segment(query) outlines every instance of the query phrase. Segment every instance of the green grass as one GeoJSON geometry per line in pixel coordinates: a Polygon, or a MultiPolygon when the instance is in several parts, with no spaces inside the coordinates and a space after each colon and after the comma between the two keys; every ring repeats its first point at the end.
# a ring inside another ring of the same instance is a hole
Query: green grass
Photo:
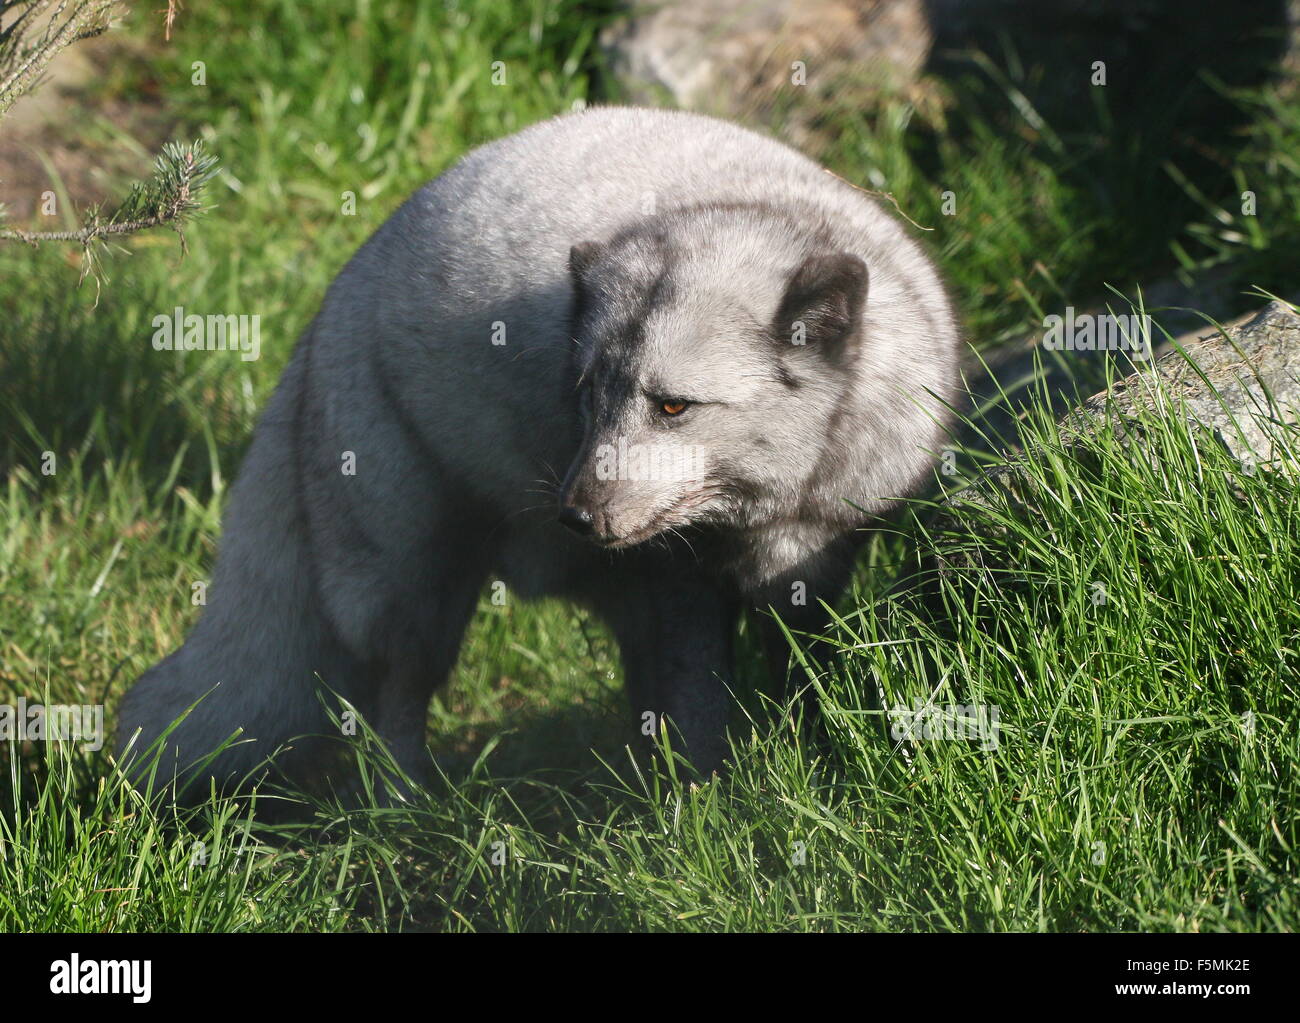
{"type": "MultiPolygon", "coordinates": [[[[1298,886],[1300,548],[1295,481],[1280,471],[1247,474],[1171,419],[1149,424],[1154,464],[1102,433],[1067,453],[1046,416],[1030,414],[1022,427],[1032,455],[1020,497],[963,511],[969,532],[935,535],[919,524],[873,541],[831,639],[845,651],[832,675],[817,680],[827,734],[813,745],[786,718],[738,731],[735,770],[704,787],[628,760],[616,652],[604,631],[563,604],[480,606],[453,682],[430,709],[430,740],[443,776],[426,797],[399,808],[360,807],[304,795],[290,823],[220,799],[176,816],[129,791],[105,755],[54,746],[0,746],[0,928],[13,930],[640,929],[1294,930],[1300,922],[1298,886]],[[1000,708],[999,743],[897,740],[880,708],[933,700],[1000,708]],[[952,568],[921,591],[910,587],[924,553],[937,550],[952,568]]],[[[99,304],[60,250],[0,247],[0,699],[109,704],[151,663],[177,646],[196,617],[190,586],[210,571],[225,494],[262,403],[334,273],[407,193],[472,146],[568,108],[588,95],[598,10],[571,1],[387,4],[265,0],[252,15],[219,4],[184,12],[174,49],[160,49],[135,89],[159,91],[183,135],[204,137],[223,162],[212,211],[191,230],[186,259],[168,234],[139,239],[111,259],[99,304]],[[150,318],[177,305],[262,316],[262,360],[152,351],[150,318]],[[189,85],[192,61],[206,62],[207,87],[189,85]],[[507,62],[507,85],[490,83],[494,60],[507,62]],[[357,215],[341,215],[343,192],[357,194],[357,215]],[[56,474],[41,474],[43,452],[56,453],[56,474]]],[[[899,100],[834,109],[822,158],[853,183],[889,191],[918,224],[949,277],[971,334],[987,345],[1034,329],[1048,310],[1176,269],[1190,278],[1219,267],[1243,284],[1286,289],[1300,230],[1300,98],[1268,87],[1231,97],[1246,124],[1220,173],[1182,167],[1162,152],[1114,165],[1103,98],[1068,125],[1027,120],[1012,76],[974,70],[942,119],[899,100]],[[1259,216],[1238,214],[1245,187],[1257,193],[1259,216]],[[940,214],[943,190],[957,193],[958,216],[940,214]]],[[[741,642],[744,677],[758,675],[753,649],[741,642]]],[[[362,743],[362,759],[382,776],[383,755],[362,743]]]]}

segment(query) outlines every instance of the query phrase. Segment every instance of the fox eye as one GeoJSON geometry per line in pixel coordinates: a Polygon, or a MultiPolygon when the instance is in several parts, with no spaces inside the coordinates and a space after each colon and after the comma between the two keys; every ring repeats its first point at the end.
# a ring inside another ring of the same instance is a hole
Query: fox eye
{"type": "Polygon", "coordinates": [[[669,416],[676,416],[681,414],[688,406],[688,402],[673,400],[665,400],[660,403],[660,408],[663,413],[669,416]]]}

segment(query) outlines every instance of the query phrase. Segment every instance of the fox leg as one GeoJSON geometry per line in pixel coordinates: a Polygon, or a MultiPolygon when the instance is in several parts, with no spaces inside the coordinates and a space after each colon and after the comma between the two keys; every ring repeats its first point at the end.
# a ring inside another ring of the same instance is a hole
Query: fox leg
{"type": "Polygon", "coordinates": [[[638,729],[656,735],[665,723],[675,750],[683,753],[702,775],[721,769],[727,750],[726,730],[733,705],[733,636],[738,614],[736,603],[703,582],[667,581],[658,573],[656,579],[639,579],[619,588],[619,597],[606,604],[604,610],[619,643],[625,670],[626,688],[638,729]]]}

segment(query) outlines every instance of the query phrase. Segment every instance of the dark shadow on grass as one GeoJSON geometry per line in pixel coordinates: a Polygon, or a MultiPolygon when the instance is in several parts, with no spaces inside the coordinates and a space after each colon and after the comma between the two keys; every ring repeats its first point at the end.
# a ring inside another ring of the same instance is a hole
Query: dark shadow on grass
{"type": "Polygon", "coordinates": [[[919,160],[935,174],[943,173],[940,149],[944,137],[962,141],[976,124],[987,123],[1043,153],[1078,193],[1077,202],[1086,224],[1099,223],[1104,236],[1095,239],[1094,251],[1107,255],[1092,289],[1161,267],[1172,268],[1170,245],[1203,211],[1193,196],[1173,181],[1165,167],[1173,164],[1207,197],[1234,192],[1235,155],[1248,143],[1249,113],[1231,96],[1234,91],[1258,88],[1286,73],[1280,65],[1292,32],[1285,0],[1230,5],[1213,0],[1049,0],[1031,4],[1013,0],[924,0],[935,37],[926,71],[946,84],[955,101],[942,133],[922,138],[919,160]],[[1093,84],[1099,69],[1105,74],[1104,84],[1093,84]]]}
{"type": "Polygon", "coordinates": [[[39,475],[43,451],[53,451],[61,472],[69,458],[83,457],[89,465],[132,463],[150,488],[166,482],[179,458],[174,485],[187,487],[203,502],[210,496],[214,477],[231,478],[247,444],[250,425],[239,389],[226,375],[239,370],[238,356],[221,353],[219,361],[206,352],[180,353],[154,350],[152,317],[178,304],[173,297],[140,291],[126,273],[103,290],[96,305],[90,281],[75,289],[76,274],[52,249],[25,254],[31,263],[24,274],[0,282],[0,305],[7,309],[0,348],[0,480],[17,467],[39,475]]]}

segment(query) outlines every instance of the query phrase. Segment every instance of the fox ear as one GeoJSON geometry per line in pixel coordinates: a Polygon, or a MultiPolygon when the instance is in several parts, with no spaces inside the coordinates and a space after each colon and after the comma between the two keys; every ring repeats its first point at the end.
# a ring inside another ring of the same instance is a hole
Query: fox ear
{"type": "Polygon", "coordinates": [[[863,260],[853,254],[841,252],[808,257],[792,274],[778,310],[774,327],[778,340],[819,350],[828,359],[837,360],[849,353],[857,339],[861,313],[868,290],[868,270],[863,260]]]}
{"type": "Polygon", "coordinates": [[[602,248],[600,243],[591,241],[577,243],[571,247],[569,257],[569,269],[575,288],[581,284],[587,272],[599,256],[602,248]]]}

